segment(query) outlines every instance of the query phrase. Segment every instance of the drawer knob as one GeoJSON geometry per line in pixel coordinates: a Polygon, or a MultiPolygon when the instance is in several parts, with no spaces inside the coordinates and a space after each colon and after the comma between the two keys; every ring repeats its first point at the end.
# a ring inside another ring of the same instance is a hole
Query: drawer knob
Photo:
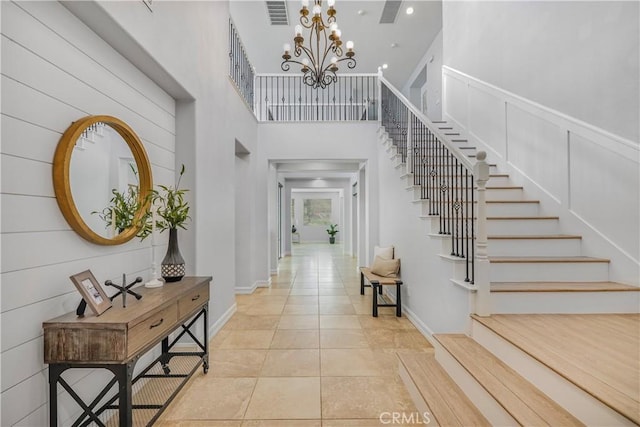
{"type": "Polygon", "coordinates": [[[151,325],[149,329],[152,329],[161,325],[162,324],[164,319],[162,317],[159,321],[151,325]]]}
{"type": "Polygon", "coordinates": [[[199,294],[195,296],[190,300],[194,301],[198,300],[200,298],[200,294],[199,294]]]}

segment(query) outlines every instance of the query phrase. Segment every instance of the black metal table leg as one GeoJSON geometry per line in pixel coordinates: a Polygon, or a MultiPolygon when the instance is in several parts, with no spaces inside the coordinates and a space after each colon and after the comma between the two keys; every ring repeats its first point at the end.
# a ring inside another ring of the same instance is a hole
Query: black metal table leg
{"type": "Polygon", "coordinates": [[[132,384],[133,370],[137,359],[124,364],[104,366],[113,372],[118,382],[119,388],[118,399],[119,421],[120,426],[133,426],[132,407],[132,384]]]}
{"type": "Polygon", "coordinates": [[[208,373],[209,365],[209,352],[208,329],[208,304],[203,307],[204,315],[204,349],[203,362],[203,371],[206,375],[208,373]]]}
{"type": "Polygon", "coordinates": [[[401,289],[402,281],[396,281],[396,314],[397,318],[402,316],[401,305],[401,289]]]}
{"type": "Polygon", "coordinates": [[[371,281],[372,289],[373,290],[372,294],[373,308],[372,307],[373,313],[373,317],[378,317],[378,295],[377,288],[381,286],[378,281],[371,281]]]}
{"type": "Polygon", "coordinates": [[[58,380],[63,371],[67,368],[59,364],[51,364],[49,367],[49,423],[50,427],[57,427],[58,423],[57,408],[57,390],[58,380]]]}
{"type": "Polygon", "coordinates": [[[360,278],[360,294],[363,295],[364,295],[365,291],[364,290],[364,275],[361,271],[360,278]]]}

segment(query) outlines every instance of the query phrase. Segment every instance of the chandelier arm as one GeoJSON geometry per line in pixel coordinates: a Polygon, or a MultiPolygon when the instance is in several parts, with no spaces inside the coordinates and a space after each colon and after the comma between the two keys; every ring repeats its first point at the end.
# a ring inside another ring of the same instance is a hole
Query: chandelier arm
{"type": "Polygon", "coordinates": [[[313,22],[312,20],[310,21],[308,17],[309,16],[301,15],[300,20],[300,24],[305,28],[309,29],[313,26],[313,22]]]}
{"type": "Polygon", "coordinates": [[[353,57],[345,57],[347,58],[342,58],[337,61],[338,62],[348,61],[347,62],[347,67],[350,69],[354,69],[357,64],[357,62],[355,58],[353,57]]]}
{"type": "Polygon", "coordinates": [[[284,71],[289,71],[290,67],[290,63],[298,64],[302,66],[304,66],[305,65],[301,62],[296,60],[290,59],[288,60],[284,60],[281,64],[281,69],[284,71]]]}

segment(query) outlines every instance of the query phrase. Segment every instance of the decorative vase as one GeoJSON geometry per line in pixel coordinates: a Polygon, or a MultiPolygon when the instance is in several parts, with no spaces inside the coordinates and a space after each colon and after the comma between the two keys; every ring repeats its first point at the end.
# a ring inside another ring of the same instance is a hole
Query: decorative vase
{"type": "Polygon", "coordinates": [[[330,237],[329,240],[330,244],[335,244],[335,237],[330,237]]]}
{"type": "Polygon", "coordinates": [[[181,280],[185,274],[185,262],[179,250],[177,235],[178,237],[177,229],[173,228],[169,230],[169,243],[167,252],[161,264],[161,275],[166,282],[175,282],[181,280]]]}

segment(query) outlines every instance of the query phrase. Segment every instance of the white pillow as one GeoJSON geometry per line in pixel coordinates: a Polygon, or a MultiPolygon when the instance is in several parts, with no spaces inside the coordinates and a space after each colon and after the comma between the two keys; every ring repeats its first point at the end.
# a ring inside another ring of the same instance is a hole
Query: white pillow
{"type": "Polygon", "coordinates": [[[394,246],[384,247],[375,246],[374,249],[374,258],[379,257],[386,260],[390,260],[394,259],[394,246]]]}

